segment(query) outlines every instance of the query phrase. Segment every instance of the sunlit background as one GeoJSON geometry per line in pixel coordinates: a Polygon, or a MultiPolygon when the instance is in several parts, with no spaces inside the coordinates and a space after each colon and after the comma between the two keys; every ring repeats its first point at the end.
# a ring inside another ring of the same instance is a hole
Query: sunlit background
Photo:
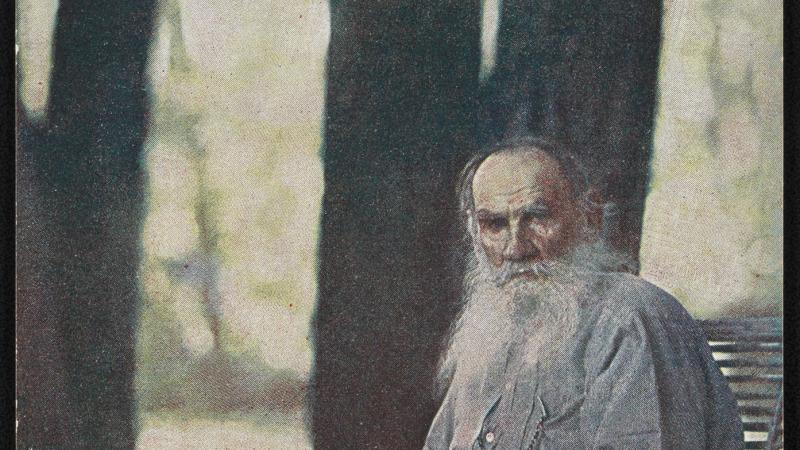
{"type": "MultiPolygon", "coordinates": [[[[151,53],[152,119],[146,150],[148,181],[148,212],[142,235],[141,279],[143,296],[139,331],[137,384],[140,414],[139,448],[308,448],[303,403],[310,367],[309,320],[314,306],[317,233],[323,182],[319,153],[324,103],[324,65],[330,31],[328,4],[322,0],[163,0],[151,53]]],[[[642,246],[642,275],[672,293],[698,318],[781,314],[783,271],[783,102],[782,2],[778,0],[666,0],[655,149],[642,246]]],[[[52,33],[57,0],[18,0],[21,98],[31,117],[42,118],[47,98],[52,33]]],[[[493,43],[502,6],[495,0],[485,0],[482,77],[494,66],[493,43]]]]}

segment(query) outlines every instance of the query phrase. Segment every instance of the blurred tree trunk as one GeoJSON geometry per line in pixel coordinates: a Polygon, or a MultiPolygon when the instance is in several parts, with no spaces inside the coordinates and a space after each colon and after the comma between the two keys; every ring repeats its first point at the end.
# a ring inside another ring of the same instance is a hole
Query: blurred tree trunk
{"type": "Polygon", "coordinates": [[[198,184],[193,207],[195,219],[198,226],[198,238],[201,256],[199,260],[203,266],[200,292],[205,315],[212,337],[212,350],[217,353],[222,352],[222,316],[221,303],[218,281],[218,233],[215,223],[211,200],[213,195],[210,184],[207,167],[207,153],[202,143],[198,142],[195,129],[193,128],[187,133],[193,167],[198,177],[198,184]]]}
{"type": "Polygon", "coordinates": [[[617,217],[610,217],[608,237],[613,245],[638,259],[643,212],[648,179],[654,122],[661,27],[661,0],[584,0],[567,2],[551,0],[504,0],[502,8],[495,70],[482,90],[482,141],[489,142],[521,132],[544,135],[568,144],[585,162],[596,185],[607,200],[617,204],[617,217]]]}
{"type": "Polygon", "coordinates": [[[461,272],[450,263],[457,218],[454,181],[473,150],[480,56],[479,1],[379,2],[360,0],[332,3],[332,33],[328,57],[328,80],[324,147],[325,181],[319,261],[319,299],[314,321],[316,355],[313,379],[312,417],[315,448],[420,448],[437,407],[431,393],[441,340],[453,316],[461,272]]]}
{"type": "Polygon", "coordinates": [[[155,1],[86,0],[60,3],[55,30],[52,78],[46,124],[39,126],[28,123],[23,113],[19,119],[18,240],[18,415],[19,423],[18,448],[134,448],[136,436],[134,388],[136,316],[139,305],[138,272],[143,193],[142,150],[147,121],[146,62],[152,30],[155,1]]]}
{"type": "MultiPolygon", "coordinates": [[[[193,205],[195,221],[198,226],[199,256],[191,262],[187,261],[184,266],[191,264],[201,264],[200,277],[200,293],[203,305],[205,318],[211,331],[214,353],[220,353],[222,349],[222,316],[221,303],[218,281],[218,259],[219,255],[218,234],[212,202],[213,193],[207,165],[208,155],[205,146],[198,138],[197,128],[200,121],[200,114],[188,110],[182,105],[174,101],[172,96],[168,94],[163,96],[160,114],[153,120],[162,137],[171,130],[181,130],[176,137],[185,140],[188,154],[193,170],[197,176],[197,189],[193,205]]],[[[181,16],[181,6],[178,0],[163,0],[161,14],[170,25],[169,76],[178,79],[189,76],[197,70],[186,48],[181,16]]]]}

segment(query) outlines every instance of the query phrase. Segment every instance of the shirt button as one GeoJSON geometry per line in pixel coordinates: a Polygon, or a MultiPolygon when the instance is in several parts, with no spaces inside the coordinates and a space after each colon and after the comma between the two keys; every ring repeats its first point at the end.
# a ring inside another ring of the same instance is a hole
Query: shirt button
{"type": "Polygon", "coordinates": [[[495,438],[495,434],[492,432],[488,432],[487,434],[486,432],[485,438],[486,442],[490,443],[494,442],[495,438]]]}

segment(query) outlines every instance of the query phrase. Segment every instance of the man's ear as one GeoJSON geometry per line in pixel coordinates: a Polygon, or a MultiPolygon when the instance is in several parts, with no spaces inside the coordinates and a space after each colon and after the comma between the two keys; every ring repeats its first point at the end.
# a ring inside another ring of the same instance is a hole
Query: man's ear
{"type": "Polygon", "coordinates": [[[475,221],[475,220],[472,214],[472,210],[468,210],[466,213],[467,217],[467,229],[471,235],[476,234],[477,232],[477,227],[475,221]]]}

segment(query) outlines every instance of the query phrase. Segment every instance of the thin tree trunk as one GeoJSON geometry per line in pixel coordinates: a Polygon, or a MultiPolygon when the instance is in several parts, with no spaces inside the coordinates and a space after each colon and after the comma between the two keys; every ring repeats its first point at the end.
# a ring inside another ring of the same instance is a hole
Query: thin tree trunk
{"type": "Polygon", "coordinates": [[[219,294],[219,289],[217,283],[217,258],[218,254],[217,235],[213,214],[210,203],[211,193],[208,185],[209,181],[207,170],[207,156],[204,146],[194,137],[195,129],[191,126],[189,138],[191,156],[195,171],[198,177],[198,185],[194,204],[195,220],[198,225],[198,237],[203,265],[201,295],[205,315],[212,337],[213,351],[218,352],[222,351],[221,331],[222,321],[219,294]]]}
{"type": "Polygon", "coordinates": [[[18,104],[17,134],[18,138],[16,193],[18,205],[16,211],[17,226],[16,231],[16,340],[17,354],[16,363],[17,418],[19,422],[17,433],[17,448],[59,448],[69,441],[69,417],[70,411],[66,397],[64,352],[61,343],[62,339],[59,324],[63,315],[63,303],[52,301],[55,282],[47,278],[48,251],[50,238],[44,218],[46,213],[41,190],[31,166],[31,155],[46,146],[46,137],[43,130],[28,122],[24,109],[18,104]]]}
{"type": "Polygon", "coordinates": [[[19,153],[25,161],[26,204],[20,207],[18,252],[23,263],[18,268],[18,332],[20,337],[19,406],[19,448],[134,448],[136,438],[133,381],[135,365],[135,329],[139,298],[137,278],[143,198],[142,146],[147,125],[146,61],[152,30],[154,1],[85,0],[60,3],[54,40],[54,61],[46,127],[40,132],[21,139],[19,153]]]}
{"type": "MultiPolygon", "coordinates": [[[[218,353],[222,348],[221,328],[222,322],[218,280],[218,234],[215,224],[211,200],[212,195],[207,164],[208,157],[206,149],[197,137],[197,125],[199,121],[199,115],[173,102],[171,97],[167,95],[165,109],[156,120],[159,125],[164,124],[163,130],[180,130],[178,138],[185,139],[187,146],[186,150],[197,178],[197,189],[194,201],[194,214],[198,229],[200,259],[194,262],[203,264],[200,296],[202,300],[205,315],[212,337],[213,352],[218,353]]],[[[179,80],[196,69],[187,51],[182,26],[180,3],[176,0],[165,0],[163,4],[163,15],[170,25],[170,33],[169,76],[179,80]]]]}
{"type": "Polygon", "coordinates": [[[454,181],[474,148],[475,108],[480,58],[479,1],[390,2],[386,4],[365,0],[332,4],[332,33],[328,59],[327,110],[324,145],[325,181],[319,262],[319,300],[314,319],[316,355],[313,379],[312,412],[315,448],[420,448],[437,406],[432,396],[434,372],[444,334],[452,318],[460,284],[460,271],[450,263],[457,218],[454,181]]]}

